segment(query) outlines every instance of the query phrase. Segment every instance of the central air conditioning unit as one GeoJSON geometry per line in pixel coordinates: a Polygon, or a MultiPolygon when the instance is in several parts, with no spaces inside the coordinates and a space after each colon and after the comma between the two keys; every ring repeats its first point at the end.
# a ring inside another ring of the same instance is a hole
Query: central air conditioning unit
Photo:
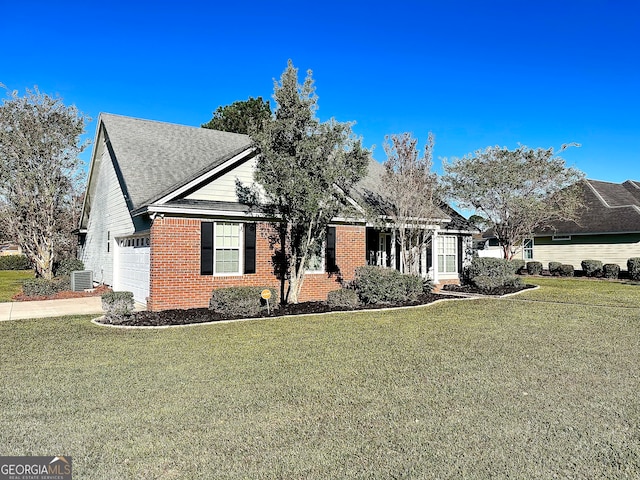
{"type": "Polygon", "coordinates": [[[93,271],[86,270],[84,271],[75,271],[71,272],[71,290],[76,292],[91,289],[93,288],[93,271]]]}

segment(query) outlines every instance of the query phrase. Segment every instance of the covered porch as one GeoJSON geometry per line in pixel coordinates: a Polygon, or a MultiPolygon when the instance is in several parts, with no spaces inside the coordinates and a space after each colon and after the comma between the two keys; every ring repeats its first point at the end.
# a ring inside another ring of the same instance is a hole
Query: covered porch
{"type": "Polygon", "coordinates": [[[419,251],[414,252],[412,265],[409,272],[405,272],[401,258],[401,246],[396,232],[391,229],[367,227],[366,232],[366,257],[367,265],[378,266],[399,270],[403,273],[416,273],[436,284],[441,283],[449,283],[459,280],[462,269],[470,250],[471,237],[467,234],[435,228],[429,231],[427,240],[423,244],[419,251]]]}

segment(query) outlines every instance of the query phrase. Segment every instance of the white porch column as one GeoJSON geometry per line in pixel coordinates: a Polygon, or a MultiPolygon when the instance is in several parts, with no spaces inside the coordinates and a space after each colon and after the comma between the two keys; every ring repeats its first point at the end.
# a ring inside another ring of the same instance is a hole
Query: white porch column
{"type": "Polygon", "coordinates": [[[420,269],[422,272],[422,276],[423,278],[427,278],[429,277],[429,273],[428,271],[429,267],[427,264],[427,248],[425,244],[423,244],[420,251],[420,269]]]}
{"type": "MultiPolygon", "coordinates": [[[[396,269],[396,233],[395,229],[392,229],[391,238],[391,247],[389,255],[390,255],[390,268],[396,269]]],[[[400,271],[402,271],[402,262],[400,265],[400,271]]]]}
{"type": "Polygon", "coordinates": [[[432,280],[435,285],[439,282],[438,267],[438,250],[437,245],[439,240],[438,235],[437,229],[433,231],[431,244],[432,246],[432,280]]]}

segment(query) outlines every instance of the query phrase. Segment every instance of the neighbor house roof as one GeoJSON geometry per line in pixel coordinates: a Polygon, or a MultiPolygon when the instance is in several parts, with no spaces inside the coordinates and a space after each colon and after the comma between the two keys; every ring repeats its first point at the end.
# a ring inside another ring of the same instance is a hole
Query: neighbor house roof
{"type": "Polygon", "coordinates": [[[102,113],[100,117],[108,145],[117,159],[117,166],[120,170],[122,182],[132,210],[145,206],[199,177],[205,173],[251,147],[252,143],[250,137],[246,135],[187,126],[102,113]]]}
{"type": "Polygon", "coordinates": [[[616,183],[593,180],[586,180],[582,182],[585,207],[577,222],[554,222],[553,234],[627,233],[640,232],[640,182],[629,180],[622,183],[616,183]]]}

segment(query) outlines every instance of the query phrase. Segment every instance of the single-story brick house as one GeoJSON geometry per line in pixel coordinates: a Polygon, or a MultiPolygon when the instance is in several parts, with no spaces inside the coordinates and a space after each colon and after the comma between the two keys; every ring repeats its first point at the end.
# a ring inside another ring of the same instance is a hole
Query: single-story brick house
{"type": "MultiPolygon", "coordinates": [[[[115,290],[133,291],[135,300],[146,304],[149,310],[206,307],[213,288],[244,285],[278,287],[278,281],[273,272],[272,220],[240,203],[235,190],[236,178],[245,184],[253,183],[256,154],[249,136],[108,114],[100,114],[91,159],[88,184],[79,227],[79,257],[93,274],[95,282],[110,285],[115,290]]],[[[323,251],[305,278],[301,301],[326,299],[327,293],[340,287],[340,280],[351,280],[358,266],[373,264],[396,268],[398,254],[391,231],[373,225],[364,218],[336,219],[330,226],[323,251]]],[[[433,222],[432,240],[421,259],[421,272],[436,283],[455,282],[470,248],[471,232],[465,219],[447,205],[443,205],[433,222]]],[[[372,197],[379,184],[380,165],[372,159],[369,173],[351,193],[355,205],[372,197]]]]}
{"type": "MultiPolygon", "coordinates": [[[[640,257],[640,182],[629,180],[622,183],[607,182],[587,179],[581,183],[585,208],[576,222],[570,221],[555,222],[551,228],[536,232],[525,242],[516,255],[527,261],[540,261],[546,269],[550,261],[573,265],[576,269],[580,269],[582,260],[599,260],[605,263],[617,264],[626,271],[628,258],[640,257]]],[[[502,249],[498,245],[497,240],[488,232],[482,247],[478,252],[480,256],[502,256],[502,249]]]]}

